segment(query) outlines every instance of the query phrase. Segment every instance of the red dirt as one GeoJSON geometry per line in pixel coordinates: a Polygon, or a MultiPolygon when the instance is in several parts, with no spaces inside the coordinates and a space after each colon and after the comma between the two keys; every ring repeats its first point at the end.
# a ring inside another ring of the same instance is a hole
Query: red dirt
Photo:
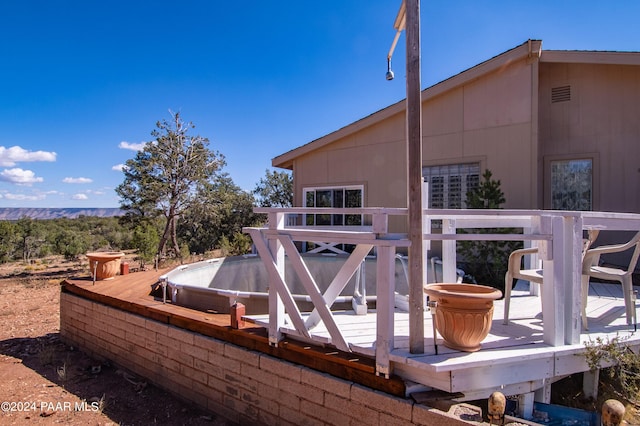
{"type": "Polygon", "coordinates": [[[77,263],[58,261],[55,265],[36,264],[27,266],[20,264],[0,265],[0,425],[44,425],[55,424],[78,425],[145,425],[152,424],[175,425],[205,425],[230,426],[235,424],[180,399],[112,364],[98,362],[80,351],[63,343],[59,335],[59,301],[60,283],[65,277],[82,273],[82,266],[77,263]]]}

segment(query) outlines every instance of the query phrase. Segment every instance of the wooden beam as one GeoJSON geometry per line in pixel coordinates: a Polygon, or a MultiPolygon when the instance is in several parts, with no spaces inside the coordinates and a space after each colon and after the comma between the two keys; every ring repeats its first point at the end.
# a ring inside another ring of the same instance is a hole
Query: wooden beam
{"type": "Polygon", "coordinates": [[[423,253],[422,182],[422,140],[421,95],[420,38],[420,0],[404,0],[406,8],[406,75],[407,109],[406,117],[407,135],[408,200],[409,236],[411,243],[409,250],[409,303],[410,307],[409,320],[410,353],[424,353],[424,332],[423,253]]]}

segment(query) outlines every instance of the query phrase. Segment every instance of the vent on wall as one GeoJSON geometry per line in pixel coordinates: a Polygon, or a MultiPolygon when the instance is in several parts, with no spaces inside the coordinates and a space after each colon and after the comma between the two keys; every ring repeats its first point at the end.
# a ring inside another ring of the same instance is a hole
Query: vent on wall
{"type": "Polygon", "coordinates": [[[567,85],[565,86],[555,87],[551,89],[551,102],[553,103],[571,101],[571,86],[567,85]]]}

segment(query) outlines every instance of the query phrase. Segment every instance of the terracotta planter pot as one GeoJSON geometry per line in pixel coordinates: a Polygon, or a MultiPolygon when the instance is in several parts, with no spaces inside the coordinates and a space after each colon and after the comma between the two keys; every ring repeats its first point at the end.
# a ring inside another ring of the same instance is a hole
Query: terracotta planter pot
{"type": "Polygon", "coordinates": [[[493,301],[501,297],[502,293],[498,290],[491,287],[471,284],[428,284],[424,290],[431,300],[436,302],[435,316],[436,328],[444,340],[444,344],[451,349],[469,352],[473,352],[481,349],[481,343],[488,334],[492,324],[493,310],[493,301]]]}
{"type": "Polygon", "coordinates": [[[121,259],[124,255],[124,253],[118,252],[95,252],[93,253],[87,253],[86,255],[89,261],[90,275],[94,278],[94,270],[95,272],[95,280],[104,280],[113,279],[119,271],[120,267],[121,259]]]}

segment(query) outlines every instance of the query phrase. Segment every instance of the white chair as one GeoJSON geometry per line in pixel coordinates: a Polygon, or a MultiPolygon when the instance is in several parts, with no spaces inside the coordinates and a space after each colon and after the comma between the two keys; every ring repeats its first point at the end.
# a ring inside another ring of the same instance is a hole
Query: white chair
{"type": "Polygon", "coordinates": [[[602,246],[587,250],[583,260],[582,281],[582,323],[584,328],[587,329],[586,307],[588,294],[589,278],[592,277],[600,279],[620,282],[623,288],[623,295],[624,295],[627,324],[636,326],[636,312],[633,291],[632,275],[640,254],[640,232],[637,232],[631,240],[623,244],[610,245],[602,246]],[[625,267],[621,267],[599,266],[601,254],[624,252],[633,249],[629,264],[625,267]]]}
{"type": "MultiPolygon", "coordinates": [[[[510,298],[514,279],[520,279],[532,283],[543,284],[543,275],[542,262],[538,261],[540,267],[532,269],[521,269],[522,261],[525,256],[530,256],[538,254],[538,248],[517,249],[510,254],[508,262],[508,268],[505,277],[504,306],[504,316],[503,323],[508,326],[509,320],[510,298]]],[[[584,254],[598,235],[598,231],[590,231],[587,238],[583,239],[583,257],[584,254]]],[[[583,315],[585,307],[583,304],[583,315]]]]}
{"type": "Polygon", "coordinates": [[[525,249],[519,249],[512,252],[509,257],[508,264],[508,268],[505,277],[504,306],[504,318],[503,322],[506,326],[509,322],[509,318],[510,300],[513,283],[513,279],[520,279],[534,283],[543,284],[543,273],[542,268],[534,269],[521,269],[521,266],[523,258],[528,255],[530,256],[538,253],[538,248],[527,248],[525,249]]]}

